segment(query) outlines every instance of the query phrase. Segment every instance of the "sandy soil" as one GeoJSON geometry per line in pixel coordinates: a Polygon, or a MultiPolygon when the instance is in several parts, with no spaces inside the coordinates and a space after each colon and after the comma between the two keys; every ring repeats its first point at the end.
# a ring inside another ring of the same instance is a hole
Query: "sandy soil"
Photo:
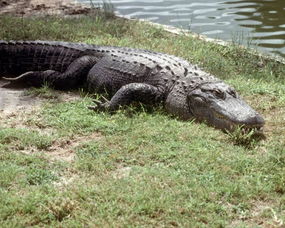
{"type": "Polygon", "coordinates": [[[40,102],[38,98],[27,96],[24,93],[24,89],[10,89],[2,88],[1,86],[7,82],[0,80],[0,112],[7,113],[17,112],[19,109],[23,109],[26,107],[34,106],[39,104],[40,102]]]}

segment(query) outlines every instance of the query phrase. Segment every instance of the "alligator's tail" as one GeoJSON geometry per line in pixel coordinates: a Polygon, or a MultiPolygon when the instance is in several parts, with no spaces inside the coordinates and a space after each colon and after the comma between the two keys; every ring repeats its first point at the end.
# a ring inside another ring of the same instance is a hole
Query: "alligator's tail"
{"type": "Polygon", "coordinates": [[[68,43],[56,42],[32,41],[0,41],[0,78],[5,76],[11,77],[15,77],[28,71],[35,71],[54,70],[60,72],[65,71],[69,64],[81,55],[82,49],[78,48],[74,48],[72,45],[68,46],[68,43]]]}

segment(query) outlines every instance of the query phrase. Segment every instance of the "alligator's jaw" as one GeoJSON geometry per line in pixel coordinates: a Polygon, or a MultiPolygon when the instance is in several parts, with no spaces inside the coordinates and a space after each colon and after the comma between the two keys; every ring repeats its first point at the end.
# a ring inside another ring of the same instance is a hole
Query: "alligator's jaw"
{"type": "Polygon", "coordinates": [[[216,102],[211,105],[211,111],[212,115],[209,116],[208,122],[212,125],[218,128],[227,130],[232,131],[238,127],[242,127],[246,129],[256,129],[257,131],[261,131],[263,127],[265,122],[262,116],[254,110],[245,102],[239,98],[228,97],[226,100],[220,100],[216,102]]]}

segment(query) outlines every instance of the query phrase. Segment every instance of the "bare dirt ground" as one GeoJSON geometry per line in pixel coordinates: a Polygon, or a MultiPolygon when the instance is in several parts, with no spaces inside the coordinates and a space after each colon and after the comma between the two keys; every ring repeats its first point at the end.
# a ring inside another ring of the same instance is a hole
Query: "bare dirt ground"
{"type": "Polygon", "coordinates": [[[0,80],[0,108],[0,112],[6,113],[10,113],[18,111],[19,109],[23,109],[25,107],[33,106],[38,104],[40,103],[39,99],[38,99],[34,97],[24,95],[24,93],[25,93],[23,89],[10,89],[2,88],[1,86],[6,83],[5,82],[0,80]]]}

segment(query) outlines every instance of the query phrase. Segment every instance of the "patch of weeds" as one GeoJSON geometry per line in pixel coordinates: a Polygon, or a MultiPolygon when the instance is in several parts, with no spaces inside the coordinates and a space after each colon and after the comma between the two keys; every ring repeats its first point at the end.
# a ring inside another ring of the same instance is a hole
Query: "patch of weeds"
{"type": "Polygon", "coordinates": [[[42,87],[38,88],[34,88],[34,87],[29,89],[24,92],[24,95],[31,96],[35,96],[46,99],[58,99],[59,97],[59,96],[58,92],[50,88],[48,84],[44,84],[42,87]]]}
{"type": "Polygon", "coordinates": [[[72,213],[77,207],[76,201],[74,201],[68,198],[64,197],[58,197],[60,198],[56,198],[52,201],[48,203],[48,209],[50,213],[54,216],[57,221],[62,221],[64,218],[69,217],[73,214],[72,213]]]}
{"type": "Polygon", "coordinates": [[[126,19],[122,18],[116,17],[115,12],[114,14],[115,9],[114,5],[109,1],[104,0],[101,5],[100,3],[96,4],[91,0],[90,0],[91,10],[90,14],[88,16],[90,22],[89,22],[92,27],[92,29],[94,29],[99,30],[99,33],[103,33],[108,34],[112,37],[120,38],[125,36],[125,35],[130,33],[132,31],[132,27],[131,24],[136,22],[129,23],[126,19]]]}
{"type": "Polygon", "coordinates": [[[227,133],[229,137],[234,143],[234,144],[243,146],[247,148],[253,148],[256,146],[257,142],[264,138],[265,136],[264,137],[263,133],[259,133],[258,131],[254,129],[246,130],[245,131],[244,126],[238,126],[233,132],[227,131],[227,133]]]}
{"type": "Polygon", "coordinates": [[[76,162],[76,166],[79,170],[83,171],[92,172],[100,172],[100,170],[104,170],[110,168],[114,162],[114,158],[111,156],[116,153],[111,149],[109,144],[109,148],[104,144],[107,142],[90,142],[84,144],[76,149],[76,153],[77,157],[76,162]]]}
{"type": "Polygon", "coordinates": [[[57,173],[60,171],[62,172],[65,169],[64,164],[53,162],[51,165],[50,162],[42,153],[26,154],[22,153],[17,150],[13,151],[9,149],[4,150],[6,151],[0,151],[0,168],[1,172],[0,177],[0,188],[7,189],[18,189],[25,188],[31,185],[37,185],[48,184],[58,179],[57,173]]]}
{"type": "Polygon", "coordinates": [[[107,19],[114,18],[115,16],[115,12],[114,14],[115,8],[115,7],[110,0],[106,1],[107,0],[103,0],[101,4],[99,3],[94,3],[93,0],[89,0],[89,4],[90,4],[92,11],[91,9],[91,14],[99,15],[98,14],[102,17],[102,16],[106,18],[107,19]]]}
{"type": "Polygon", "coordinates": [[[58,177],[49,170],[34,167],[30,167],[26,172],[26,180],[29,185],[38,185],[45,184],[49,183],[53,181],[57,181],[58,179],[58,177]]]}
{"type": "Polygon", "coordinates": [[[95,159],[99,157],[101,153],[100,153],[99,149],[99,145],[96,141],[95,143],[91,143],[85,144],[81,146],[78,148],[76,153],[79,158],[84,158],[86,157],[95,159]]]}
{"type": "Polygon", "coordinates": [[[163,27],[156,27],[150,26],[146,29],[145,30],[145,36],[157,39],[164,39],[165,37],[165,29],[164,31],[163,27]]]}
{"type": "Polygon", "coordinates": [[[0,176],[0,189],[2,188],[6,188],[10,187],[13,183],[15,179],[18,175],[19,174],[21,169],[19,169],[19,167],[13,164],[6,164],[3,162],[1,162],[0,165],[0,171],[1,169],[0,176]]]}
{"type": "Polygon", "coordinates": [[[71,132],[75,133],[82,132],[91,131],[96,129],[97,117],[92,118],[91,111],[87,109],[87,104],[86,100],[80,100],[82,101],[69,102],[53,104],[50,104],[45,107],[42,113],[44,117],[44,122],[54,128],[58,129],[61,133],[65,135],[71,132]]]}
{"type": "Polygon", "coordinates": [[[53,188],[47,185],[42,186],[33,186],[32,188],[24,189],[6,192],[0,196],[0,201],[2,206],[0,209],[0,213],[1,225],[4,224],[3,227],[25,227],[34,226],[38,225],[42,227],[52,222],[55,218],[52,214],[48,207],[48,205],[54,202],[55,196],[54,197],[55,192],[53,188]]]}
{"type": "Polygon", "coordinates": [[[46,149],[50,146],[51,146],[52,141],[52,137],[51,137],[47,135],[41,135],[37,132],[26,129],[14,129],[7,128],[3,129],[0,129],[0,144],[7,145],[8,145],[16,149],[21,150],[25,149],[27,147],[31,146],[35,146],[36,148],[41,150],[46,149]]]}
{"type": "Polygon", "coordinates": [[[106,112],[95,112],[86,108],[91,105],[91,99],[88,97],[86,97],[81,100],[77,101],[61,103],[47,105],[43,111],[44,121],[51,126],[59,130],[61,134],[66,135],[69,133],[77,133],[82,134],[90,132],[98,131],[102,133],[110,134],[114,134],[120,131],[121,124],[126,120],[126,117],[119,112],[113,115],[106,112]],[[122,121],[122,123],[118,123],[117,119],[122,121]]]}

